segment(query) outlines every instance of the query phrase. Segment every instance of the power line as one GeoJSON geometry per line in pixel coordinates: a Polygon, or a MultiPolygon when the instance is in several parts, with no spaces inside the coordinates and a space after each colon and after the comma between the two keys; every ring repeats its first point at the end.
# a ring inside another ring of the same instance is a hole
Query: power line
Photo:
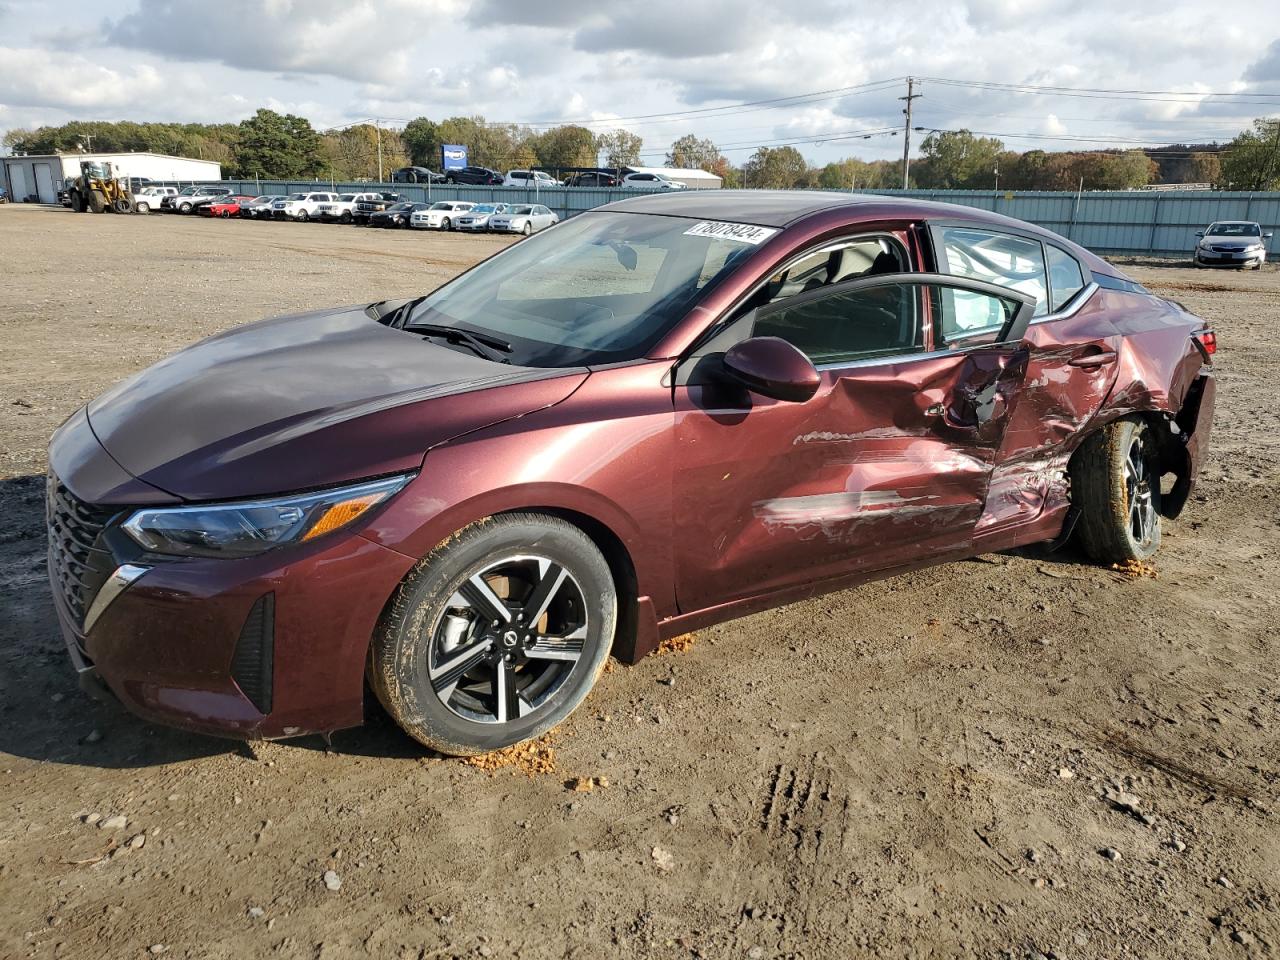
{"type": "Polygon", "coordinates": [[[976,81],[934,77],[923,77],[922,81],[948,86],[1024,94],[1102,99],[1200,103],[1214,97],[1213,103],[1274,106],[1280,105],[1280,93],[1256,92],[1217,92],[1132,90],[1001,83],[992,81],[976,81]]]}

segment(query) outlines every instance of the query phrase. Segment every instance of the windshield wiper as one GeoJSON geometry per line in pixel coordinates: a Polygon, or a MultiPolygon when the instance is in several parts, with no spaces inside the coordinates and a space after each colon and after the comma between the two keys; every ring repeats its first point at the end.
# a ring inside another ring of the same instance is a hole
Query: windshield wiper
{"type": "Polygon", "coordinates": [[[436,324],[416,323],[401,328],[407,332],[423,333],[429,336],[438,336],[450,341],[460,343],[469,347],[480,356],[493,362],[510,363],[501,353],[511,353],[513,349],[512,345],[498,337],[474,332],[460,328],[436,324]]]}

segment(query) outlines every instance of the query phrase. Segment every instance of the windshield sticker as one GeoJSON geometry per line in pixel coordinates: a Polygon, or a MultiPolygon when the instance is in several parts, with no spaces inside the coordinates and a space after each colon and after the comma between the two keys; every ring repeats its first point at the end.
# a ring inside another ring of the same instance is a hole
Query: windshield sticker
{"type": "Polygon", "coordinates": [[[686,230],[684,235],[735,241],[757,246],[777,233],[778,229],[746,224],[725,222],[703,221],[686,230]]]}

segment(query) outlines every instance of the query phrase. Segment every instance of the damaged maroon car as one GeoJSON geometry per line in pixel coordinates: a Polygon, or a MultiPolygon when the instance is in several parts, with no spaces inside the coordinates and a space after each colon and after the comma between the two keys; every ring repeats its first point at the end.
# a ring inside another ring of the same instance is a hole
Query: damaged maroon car
{"type": "Polygon", "coordinates": [[[979,210],[907,200],[810,192],[692,192],[638,197],[588,212],[512,246],[424,297],[266,320],[204,340],[122,383],[69,418],[50,443],[49,565],[60,622],[76,669],[146,718],[203,732],[270,739],[361,724],[366,683],[410,735],[444,752],[475,753],[534,737],[568,716],[592,688],[609,654],[634,662],[666,637],[789,601],[944,561],[1072,536],[1100,563],[1146,559],[1159,547],[1162,517],[1175,517],[1187,501],[1211,424],[1215,338],[1200,319],[1151,293],[1090,252],[1048,231],[979,210]]]}

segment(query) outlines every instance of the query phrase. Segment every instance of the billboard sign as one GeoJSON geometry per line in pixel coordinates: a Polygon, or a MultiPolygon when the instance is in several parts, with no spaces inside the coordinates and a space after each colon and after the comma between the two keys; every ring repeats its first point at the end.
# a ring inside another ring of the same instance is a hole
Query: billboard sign
{"type": "Polygon", "coordinates": [[[468,151],[466,146],[445,144],[441,146],[442,154],[442,170],[447,171],[461,169],[468,165],[468,151]]]}

